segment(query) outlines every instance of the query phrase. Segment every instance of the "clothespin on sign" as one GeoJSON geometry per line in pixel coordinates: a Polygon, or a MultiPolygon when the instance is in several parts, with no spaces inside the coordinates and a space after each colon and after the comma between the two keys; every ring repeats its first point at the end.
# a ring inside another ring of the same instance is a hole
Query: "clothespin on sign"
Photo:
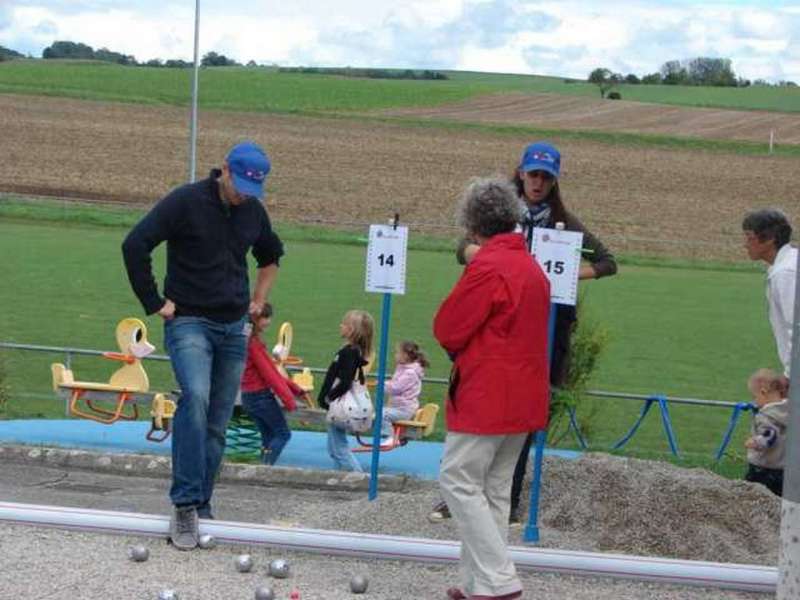
{"type": "Polygon", "coordinates": [[[396,230],[399,222],[399,213],[395,212],[394,217],[392,221],[392,225],[394,230],[396,230]]]}

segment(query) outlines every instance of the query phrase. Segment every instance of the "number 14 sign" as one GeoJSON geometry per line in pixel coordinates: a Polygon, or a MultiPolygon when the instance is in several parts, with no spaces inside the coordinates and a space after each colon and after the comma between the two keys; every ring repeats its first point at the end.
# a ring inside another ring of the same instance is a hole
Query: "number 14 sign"
{"type": "Polygon", "coordinates": [[[369,242],[367,252],[366,277],[366,283],[365,287],[367,292],[405,294],[407,240],[408,232],[407,226],[371,225],[369,232],[369,242]]]}
{"type": "Polygon", "coordinates": [[[551,303],[575,305],[577,301],[577,284],[580,265],[583,236],[582,232],[569,231],[543,228],[534,228],[532,241],[531,252],[550,280],[551,286],[551,303]]]}

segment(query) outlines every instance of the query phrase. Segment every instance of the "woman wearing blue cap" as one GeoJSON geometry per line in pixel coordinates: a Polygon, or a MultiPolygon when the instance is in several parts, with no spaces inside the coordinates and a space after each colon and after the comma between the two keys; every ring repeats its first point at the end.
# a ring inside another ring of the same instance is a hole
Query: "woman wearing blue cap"
{"type": "MultiPolygon", "coordinates": [[[[559,182],[561,163],[561,153],[551,144],[539,141],[527,146],[511,178],[519,196],[525,203],[528,209],[521,226],[530,251],[534,227],[555,228],[557,223],[562,223],[565,230],[582,232],[586,262],[580,268],[579,279],[595,279],[612,275],[618,271],[614,256],[601,241],[586,228],[574,214],[567,210],[562,200],[559,182]]],[[[559,304],[556,308],[555,328],[550,371],[550,382],[552,386],[563,386],[568,375],[570,339],[577,320],[576,307],[559,304]]],[[[522,485],[528,461],[533,434],[527,437],[517,464],[512,485],[509,522],[520,523],[519,507],[522,485]]],[[[457,253],[458,262],[465,265],[480,248],[474,240],[467,238],[460,243],[457,253]]],[[[434,522],[450,516],[447,506],[442,502],[437,505],[428,518],[434,522]]]]}

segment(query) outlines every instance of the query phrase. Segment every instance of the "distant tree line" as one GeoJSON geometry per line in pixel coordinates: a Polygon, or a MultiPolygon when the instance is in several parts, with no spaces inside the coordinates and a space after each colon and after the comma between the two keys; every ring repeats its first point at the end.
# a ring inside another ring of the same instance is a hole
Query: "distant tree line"
{"type": "Polygon", "coordinates": [[[351,77],[382,79],[441,80],[448,80],[447,74],[437,71],[427,70],[364,68],[354,68],[350,67],[338,68],[303,67],[281,67],[278,72],[314,74],[337,75],[351,77]]]}
{"type": "MultiPolygon", "coordinates": [[[[95,50],[90,46],[80,42],[64,41],[57,41],[45,49],[42,54],[43,59],[66,59],[95,60],[124,65],[175,68],[185,68],[192,67],[194,63],[178,59],[172,59],[164,60],[157,58],[142,62],[138,62],[134,56],[112,51],[106,48],[95,50]]],[[[214,51],[205,54],[201,61],[201,66],[242,66],[238,62],[214,51]]],[[[256,62],[250,61],[247,66],[255,66],[256,62]]],[[[19,57],[23,56],[16,53],[19,57]]]]}
{"type": "Polygon", "coordinates": [[[124,65],[132,65],[136,64],[135,58],[131,55],[127,55],[104,48],[106,47],[95,50],[90,46],[79,42],[63,41],[56,41],[50,46],[44,49],[42,54],[42,58],[47,59],[72,59],[95,60],[114,63],[124,65]]]}
{"type": "MultiPolygon", "coordinates": [[[[603,98],[612,96],[610,90],[620,84],[646,84],[702,86],[727,87],[747,87],[751,85],[771,85],[764,80],[760,79],[753,81],[736,76],[732,67],[732,60],[725,58],[717,58],[700,57],[682,61],[676,60],[667,61],[663,64],[659,71],[640,77],[632,73],[625,75],[613,72],[606,68],[596,68],[588,76],[588,82],[597,85],[603,98]]],[[[796,86],[796,82],[788,81],[779,81],[775,86],[796,86]]]]}
{"type": "Polygon", "coordinates": [[[24,55],[14,50],[7,48],[3,46],[0,46],[0,62],[6,60],[10,60],[16,58],[24,58],[24,55]]]}

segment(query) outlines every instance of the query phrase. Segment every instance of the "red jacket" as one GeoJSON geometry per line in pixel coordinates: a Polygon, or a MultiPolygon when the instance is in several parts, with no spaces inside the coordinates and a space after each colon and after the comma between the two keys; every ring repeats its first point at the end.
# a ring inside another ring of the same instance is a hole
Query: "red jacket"
{"type": "Polygon", "coordinates": [[[549,396],[547,353],[547,333],[550,302],[550,284],[544,273],[528,252],[521,234],[509,233],[494,236],[484,243],[440,307],[434,319],[434,335],[445,350],[455,357],[446,407],[446,423],[449,431],[487,435],[511,434],[534,431],[547,427],[549,396]]]}
{"type": "Polygon", "coordinates": [[[259,391],[266,389],[271,389],[275,395],[279,397],[287,411],[294,411],[296,407],[294,398],[303,394],[303,390],[292,381],[283,376],[278,370],[272,359],[269,355],[262,341],[255,335],[251,335],[248,342],[246,363],[241,382],[241,388],[243,392],[259,391]]]}

